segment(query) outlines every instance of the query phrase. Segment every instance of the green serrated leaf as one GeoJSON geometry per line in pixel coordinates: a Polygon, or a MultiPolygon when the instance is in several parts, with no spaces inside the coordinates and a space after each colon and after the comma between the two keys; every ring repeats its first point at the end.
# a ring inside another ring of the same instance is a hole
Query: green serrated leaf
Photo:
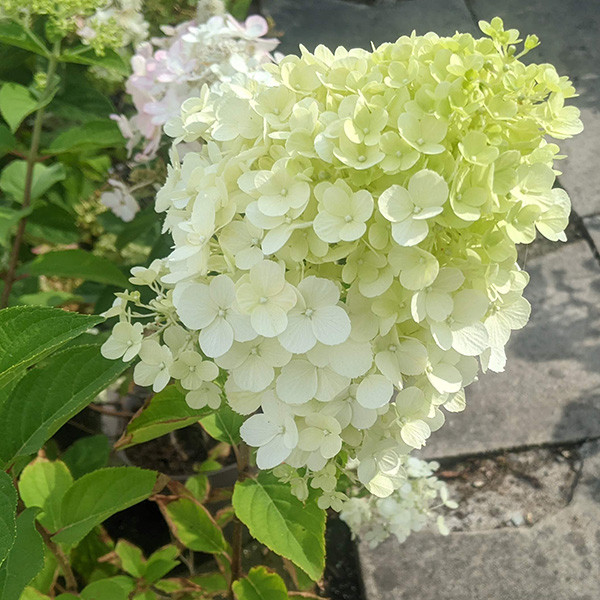
{"type": "Polygon", "coordinates": [[[101,316],[87,316],[55,309],[42,307],[28,307],[20,306],[0,311],[0,386],[4,385],[27,367],[41,359],[67,342],[104,320],[101,316]]]}
{"type": "Polygon", "coordinates": [[[207,476],[199,473],[188,478],[185,484],[185,486],[194,496],[199,502],[204,503],[207,499],[210,488],[209,480],[207,476]]]}
{"type": "Polygon", "coordinates": [[[17,493],[10,476],[4,472],[0,472],[0,565],[4,562],[15,540],[16,534],[16,519],[17,493]]]}
{"type": "Polygon", "coordinates": [[[28,88],[13,82],[8,82],[3,84],[0,90],[0,113],[9,126],[11,131],[14,133],[25,118],[36,110],[38,106],[38,101],[31,93],[28,88]]]}
{"type": "Polygon", "coordinates": [[[115,445],[115,449],[125,449],[161,436],[173,431],[198,422],[200,418],[208,414],[212,410],[207,408],[198,410],[190,408],[185,401],[185,395],[174,385],[170,385],[159,393],[153,396],[149,402],[129,423],[125,432],[115,445]]]}
{"type": "Polygon", "coordinates": [[[177,547],[173,545],[169,545],[156,551],[148,558],[143,575],[145,581],[150,584],[159,580],[181,563],[176,558],[179,554],[177,547]]]}
{"type": "Polygon", "coordinates": [[[60,517],[60,508],[63,496],[73,482],[73,478],[66,465],[60,461],[36,460],[28,465],[22,472],[19,482],[19,493],[26,507],[37,507],[42,510],[37,516],[38,521],[49,531],[56,531],[59,525],[60,517]]]}
{"type": "Polygon", "coordinates": [[[33,261],[22,266],[18,271],[31,275],[41,275],[72,278],[79,278],[91,281],[124,288],[129,286],[128,280],[113,262],[105,258],[80,249],[74,249],[49,252],[36,257],[33,261]]]}
{"type": "Polygon", "coordinates": [[[50,593],[54,585],[56,573],[58,566],[57,560],[55,556],[49,548],[45,545],[44,552],[44,564],[41,570],[32,580],[29,584],[29,586],[44,594],[50,593]]]}
{"type": "Polygon", "coordinates": [[[24,49],[43,56],[49,56],[50,53],[42,41],[29,29],[19,23],[8,20],[2,20],[0,23],[0,42],[9,45],[24,49]]]}
{"type": "Polygon", "coordinates": [[[19,599],[20,600],[51,600],[50,597],[43,593],[33,587],[28,586],[24,590],[19,599]]]}
{"type": "Polygon", "coordinates": [[[288,600],[289,598],[285,584],[281,577],[275,573],[269,572],[264,566],[259,566],[251,569],[247,576],[235,581],[232,586],[237,600],[288,600]]]}
{"type": "Polygon", "coordinates": [[[75,441],[62,455],[62,459],[68,467],[74,478],[77,479],[82,476],[97,469],[103,468],[107,465],[111,450],[110,440],[104,435],[96,435],[81,438],[75,441]]]}
{"type": "Polygon", "coordinates": [[[133,577],[140,578],[142,577],[145,569],[145,562],[142,551],[140,548],[131,543],[126,540],[119,540],[115,547],[115,551],[121,562],[121,566],[124,571],[133,577]]]}
{"type": "Polygon", "coordinates": [[[15,541],[0,569],[0,599],[5,600],[18,600],[25,587],[42,568],[44,563],[44,547],[42,539],[35,527],[35,516],[38,510],[37,508],[28,508],[23,511],[16,520],[16,536],[15,541]]]}
{"type": "Polygon", "coordinates": [[[197,500],[184,497],[172,502],[158,498],[157,502],[170,527],[173,534],[183,545],[192,550],[214,554],[220,554],[228,550],[228,546],[222,532],[208,512],[197,500]]]}
{"type": "Polygon", "coordinates": [[[76,480],[64,495],[61,506],[60,530],[53,536],[54,541],[67,544],[75,544],[82,540],[92,529],[114,514],[138,503],[150,496],[157,479],[157,472],[134,467],[115,467],[101,469],[87,474],[76,480]]]}
{"type": "Polygon", "coordinates": [[[128,365],[120,361],[112,361],[101,357],[99,346],[82,346],[67,349],[57,353],[42,366],[28,372],[17,384],[8,398],[0,408],[0,462],[8,467],[17,456],[34,453],[65,423],[82,409],[121,374],[128,365]]]}
{"type": "MultiPolygon", "coordinates": [[[[14,198],[15,201],[22,203],[24,196],[24,190],[27,167],[26,161],[20,160],[14,160],[5,167],[0,175],[0,189],[14,198]]],[[[34,167],[33,172],[33,181],[31,191],[31,200],[35,200],[43,196],[53,185],[66,178],[66,172],[64,167],[60,162],[50,166],[41,163],[37,163],[34,167]]]]}
{"type": "Polygon", "coordinates": [[[129,577],[121,576],[117,576],[107,579],[99,580],[91,583],[82,590],[80,597],[83,600],[128,600],[135,587],[135,581],[129,577]]]}
{"type": "Polygon", "coordinates": [[[237,444],[241,441],[240,432],[240,428],[246,417],[234,412],[227,404],[223,404],[218,410],[201,419],[201,424],[209,434],[215,439],[233,445],[237,444]]]}
{"type": "Polygon", "coordinates": [[[324,539],[326,512],[317,506],[317,495],[313,490],[305,503],[300,502],[292,493],[289,485],[278,481],[274,476],[266,472],[261,472],[257,479],[247,479],[236,483],[232,500],[236,515],[248,528],[252,536],[276,553],[290,560],[301,568],[315,581],[319,580],[323,573],[325,562],[325,543],[324,539]]]}
{"type": "Polygon", "coordinates": [[[59,154],[71,152],[80,152],[102,148],[106,148],[119,147],[124,145],[125,141],[116,123],[109,119],[104,119],[86,122],[82,125],[71,128],[61,133],[55,138],[47,149],[42,151],[45,154],[59,154]]]}

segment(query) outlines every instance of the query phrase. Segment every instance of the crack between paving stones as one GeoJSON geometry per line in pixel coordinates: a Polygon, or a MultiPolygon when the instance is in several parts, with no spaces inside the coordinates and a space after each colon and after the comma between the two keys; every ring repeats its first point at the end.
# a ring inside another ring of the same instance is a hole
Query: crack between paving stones
{"type": "Polygon", "coordinates": [[[429,462],[432,461],[438,462],[443,467],[448,464],[464,460],[493,458],[511,452],[518,453],[541,449],[552,449],[563,448],[567,449],[576,448],[588,443],[600,440],[600,436],[592,436],[570,441],[554,441],[535,444],[527,444],[486,451],[458,454],[450,456],[432,457],[427,457],[423,459],[429,462]]]}

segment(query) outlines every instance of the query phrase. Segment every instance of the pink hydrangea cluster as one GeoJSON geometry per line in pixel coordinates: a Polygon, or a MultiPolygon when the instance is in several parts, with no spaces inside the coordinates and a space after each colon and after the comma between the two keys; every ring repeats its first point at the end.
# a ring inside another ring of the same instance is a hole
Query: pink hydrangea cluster
{"type": "Polygon", "coordinates": [[[137,113],[129,119],[123,115],[113,115],[125,137],[129,140],[128,149],[131,154],[141,141],[144,145],[142,150],[133,157],[138,163],[153,159],[160,144],[163,125],[171,118],[179,115],[182,103],[188,98],[199,95],[203,84],[211,84],[217,81],[230,81],[238,72],[262,79],[268,75],[257,68],[262,64],[273,60],[272,52],[278,44],[278,40],[264,37],[268,30],[268,24],[263,17],[256,15],[249,16],[243,24],[228,14],[210,16],[205,22],[189,21],[174,27],[162,27],[166,37],[153,39],[140,45],[132,59],[133,72],[126,84],[126,90],[131,96],[137,113]]]}

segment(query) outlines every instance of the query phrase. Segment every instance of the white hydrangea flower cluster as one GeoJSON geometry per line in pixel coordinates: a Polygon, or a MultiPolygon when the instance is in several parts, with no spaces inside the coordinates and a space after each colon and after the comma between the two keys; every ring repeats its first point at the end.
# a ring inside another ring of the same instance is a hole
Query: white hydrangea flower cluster
{"type": "MultiPolygon", "coordinates": [[[[173,236],[173,252],[148,268],[133,269],[132,284],[148,286],[156,298],[142,303],[139,292],[122,293],[108,314],[121,317],[103,352],[111,358],[140,356],[133,379],[160,392],[172,378],[186,391],[189,406],[217,408],[222,401],[247,418],[241,429],[242,438],[255,449],[259,469],[278,467],[277,474],[290,482],[297,497],[305,497],[308,486],[322,490],[321,507],[341,508],[346,497],[335,484],[342,472],[378,497],[405,500],[408,455],[444,423],[444,412],[464,409],[464,390],[482,370],[502,371],[505,363],[504,347],[512,331],[526,325],[531,307],[521,294],[529,279],[516,263],[516,244],[533,242],[537,232],[552,240],[563,240],[571,206],[566,192],[554,186],[559,148],[544,137],[567,138],[581,131],[578,109],[564,105],[576,90],[549,65],[523,65],[515,48],[519,34],[496,19],[481,26],[490,37],[475,39],[467,34],[406,36],[371,51],[318,48],[264,67],[271,78],[239,80],[185,101],[180,116],[169,123],[166,132],[176,138],[168,178],[156,199],[156,211],[165,214],[164,228],[173,236]],[[179,159],[177,144],[199,142],[203,145],[179,159]],[[151,320],[144,330],[131,320],[141,314],[151,320]]],[[[375,506],[383,515],[392,501],[375,506]]],[[[538,43],[528,36],[524,52],[538,43]]]]}
{"type": "Polygon", "coordinates": [[[435,516],[438,531],[443,535],[447,535],[449,531],[445,523],[444,516],[436,511],[444,506],[450,509],[457,508],[457,503],[449,498],[447,485],[433,475],[440,465],[435,462],[427,462],[409,456],[406,462],[406,478],[403,484],[391,495],[385,498],[368,495],[361,495],[350,498],[341,505],[340,518],[347,523],[354,537],[358,536],[374,548],[393,534],[399,543],[403,543],[412,532],[421,531],[435,516]]]}
{"type": "Polygon", "coordinates": [[[243,24],[226,13],[222,0],[205,0],[198,3],[198,16],[195,20],[182,23],[176,27],[163,26],[165,37],[152,39],[139,45],[131,61],[133,72],[126,82],[126,90],[131,96],[137,114],[129,119],[123,115],[113,115],[125,137],[129,140],[128,147],[130,153],[142,140],[144,144],[143,150],[134,157],[137,162],[146,162],[154,157],[161,141],[163,127],[169,119],[178,115],[183,101],[198,94],[203,84],[210,84],[233,79],[238,73],[249,74],[264,78],[265,73],[258,68],[262,63],[273,61],[271,54],[280,41],[264,37],[269,29],[266,20],[258,15],[249,16],[243,24]]]}

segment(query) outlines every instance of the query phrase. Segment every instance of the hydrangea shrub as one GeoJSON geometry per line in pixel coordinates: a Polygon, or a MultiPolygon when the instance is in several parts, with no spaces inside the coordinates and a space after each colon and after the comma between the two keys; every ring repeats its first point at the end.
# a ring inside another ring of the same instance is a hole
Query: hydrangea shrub
{"type": "MultiPolygon", "coordinates": [[[[565,139],[582,131],[578,110],[564,102],[576,94],[571,82],[548,64],[524,64],[520,58],[539,43],[529,35],[518,53],[519,33],[497,19],[480,25],[487,37],[476,39],[469,34],[408,36],[369,50],[318,47],[264,66],[268,78],[237,75],[234,81],[202,90],[184,102],[180,114],[165,127],[174,140],[168,177],[155,202],[173,239],[172,253],[147,267],[133,268],[131,283],[150,290],[120,293],[108,315],[120,318],[102,351],[107,358],[130,360],[137,355],[134,380],[158,392],[174,379],[191,407],[218,409],[223,402],[247,418],[240,431],[245,442],[255,449],[257,467],[274,471],[302,500],[310,487],[321,491],[319,506],[342,509],[358,531],[366,514],[389,515],[391,504],[421,506],[413,496],[410,452],[425,445],[431,433],[444,424],[444,411],[461,411],[465,405],[464,389],[483,371],[503,371],[506,360],[504,348],[512,332],[526,325],[531,309],[523,294],[529,275],[518,266],[516,246],[533,242],[537,235],[563,242],[571,205],[565,191],[554,186],[559,148],[548,138],[565,139]],[[367,494],[392,500],[386,504],[371,499],[359,510],[337,483],[342,474],[367,494]]],[[[422,502],[422,513],[439,490],[432,483],[422,502]]],[[[406,523],[385,529],[403,538],[406,523]]]]}

